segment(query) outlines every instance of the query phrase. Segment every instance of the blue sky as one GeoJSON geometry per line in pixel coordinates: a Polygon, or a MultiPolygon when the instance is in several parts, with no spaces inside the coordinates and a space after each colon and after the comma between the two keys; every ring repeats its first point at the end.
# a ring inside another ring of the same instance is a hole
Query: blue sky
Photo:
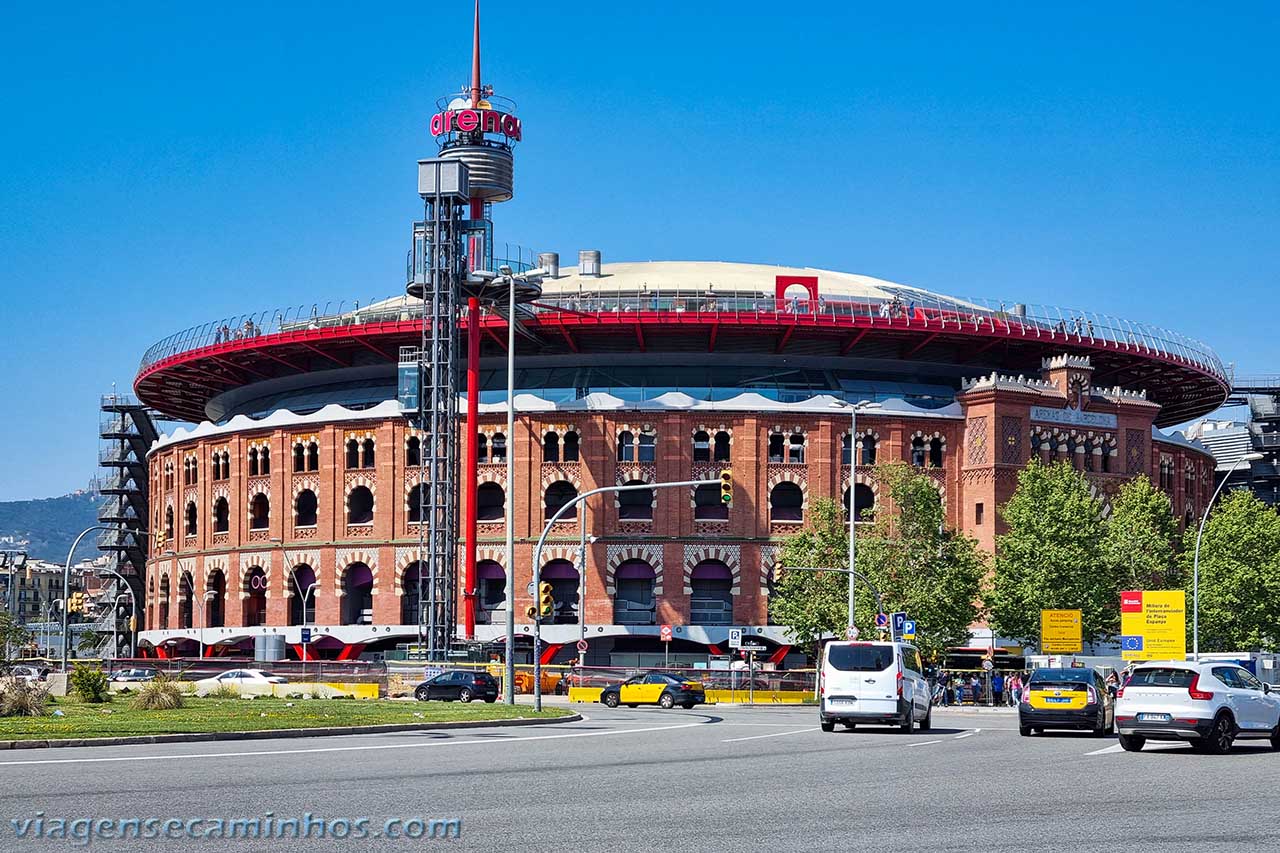
{"type": "MultiPolygon", "coordinates": [[[[865,273],[946,292],[1084,307],[1167,326],[1207,341],[1243,372],[1280,372],[1275,344],[1280,260],[1280,76],[1273,58],[1280,16],[1275,4],[1112,4],[584,3],[485,0],[485,80],[519,103],[526,136],[517,153],[517,198],[497,210],[497,237],[572,258],[578,248],[601,248],[606,260],[717,259],[809,265],[865,273]]],[[[28,4],[8,7],[0,34],[0,289],[7,307],[2,444],[11,450],[0,475],[0,500],[61,494],[94,474],[98,394],[131,384],[142,350],[171,331],[224,314],[321,300],[381,297],[399,291],[415,197],[415,161],[435,152],[426,128],[435,100],[468,80],[471,8],[466,0],[430,4],[153,4],[28,4]]]]}

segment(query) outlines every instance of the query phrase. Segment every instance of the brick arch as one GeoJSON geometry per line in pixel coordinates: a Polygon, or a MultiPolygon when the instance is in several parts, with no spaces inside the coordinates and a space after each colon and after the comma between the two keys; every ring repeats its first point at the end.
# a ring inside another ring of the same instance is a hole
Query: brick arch
{"type": "MultiPolygon", "coordinates": [[[[496,466],[486,466],[480,469],[477,479],[477,485],[487,483],[494,483],[506,489],[506,478],[505,465],[500,465],[496,466]]],[[[412,485],[408,488],[411,492],[412,485]]]]}
{"type": "Polygon", "coordinates": [[[321,568],[321,552],[309,550],[287,551],[284,555],[283,584],[285,598],[292,598],[295,594],[294,585],[291,580],[293,571],[300,565],[306,565],[311,568],[315,576],[316,592],[323,590],[323,576],[321,568]]]}
{"type": "Polygon", "coordinates": [[[264,597],[268,599],[272,598],[271,587],[271,562],[268,554],[256,554],[252,555],[241,555],[241,564],[238,584],[239,598],[242,602],[250,597],[249,576],[254,568],[262,568],[266,585],[264,589],[264,597]]]}
{"type": "Polygon", "coordinates": [[[683,581],[685,595],[692,594],[692,571],[701,562],[711,560],[722,562],[729,568],[732,576],[731,594],[736,595],[740,593],[741,573],[741,546],[729,545],[697,544],[699,545],[686,545],[684,550],[683,581]]]}
{"type": "Polygon", "coordinates": [[[611,596],[616,595],[616,573],[622,563],[632,560],[639,560],[647,563],[653,568],[655,575],[653,592],[655,596],[663,595],[663,569],[662,546],[655,544],[644,545],[609,545],[607,551],[605,579],[606,593],[611,596]]]}
{"type": "MultiPolygon", "coordinates": [[[[911,441],[916,438],[920,438],[924,441],[926,445],[935,438],[940,440],[944,452],[947,445],[947,438],[945,434],[939,431],[927,432],[920,430],[916,430],[910,437],[911,441]]],[[[910,439],[907,445],[910,446],[910,439]]]]}
{"type": "Polygon", "coordinates": [[[567,544],[550,544],[543,547],[541,554],[543,566],[554,560],[563,560],[572,564],[581,574],[583,569],[578,564],[578,546],[567,544]]]}
{"type": "Polygon", "coordinates": [[[805,472],[786,469],[780,469],[771,473],[768,479],[768,489],[771,493],[773,488],[782,482],[790,482],[795,484],[800,488],[806,504],[808,499],[807,477],[805,472]]]}
{"type": "MultiPolygon", "coordinates": [[[[212,557],[206,557],[202,565],[203,584],[202,589],[207,592],[213,572],[222,571],[228,594],[232,589],[231,576],[231,571],[228,557],[224,554],[212,557]]],[[[196,574],[193,567],[181,566],[183,571],[191,571],[194,581],[196,574]]]]}
{"type": "MultiPolygon", "coordinates": [[[[372,580],[372,594],[377,595],[379,588],[379,580],[378,555],[376,550],[346,549],[336,552],[334,566],[334,583],[333,590],[335,595],[340,598],[345,595],[342,580],[348,569],[355,563],[363,563],[369,567],[372,580]]],[[[319,573],[317,569],[317,578],[319,573]]]]}
{"type": "Polygon", "coordinates": [[[297,498],[303,490],[309,490],[313,492],[318,500],[321,495],[318,476],[296,476],[293,481],[292,486],[292,500],[296,503],[297,498]]]}
{"type": "Polygon", "coordinates": [[[476,554],[477,562],[484,561],[491,561],[500,564],[506,572],[506,551],[505,547],[499,546],[481,546],[476,549],[476,554]]]}
{"type": "Polygon", "coordinates": [[[358,474],[349,478],[345,484],[345,492],[343,498],[343,503],[344,517],[349,508],[349,499],[352,492],[357,488],[362,486],[368,488],[373,499],[373,512],[376,513],[378,504],[376,483],[376,479],[364,474],[358,474]]]}
{"type": "Polygon", "coordinates": [[[563,481],[572,484],[579,495],[583,492],[582,477],[574,471],[562,469],[557,466],[547,466],[553,470],[542,472],[539,501],[543,498],[548,487],[557,482],[563,481]]]}

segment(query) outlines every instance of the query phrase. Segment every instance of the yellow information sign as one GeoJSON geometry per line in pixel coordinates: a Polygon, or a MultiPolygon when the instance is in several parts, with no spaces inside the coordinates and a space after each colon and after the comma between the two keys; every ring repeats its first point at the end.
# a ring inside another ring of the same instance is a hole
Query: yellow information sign
{"type": "Polygon", "coordinates": [[[1072,610],[1041,610],[1041,636],[1040,651],[1045,654],[1056,653],[1078,653],[1082,651],[1082,626],[1081,609],[1072,610]]]}
{"type": "Polygon", "coordinates": [[[1123,660],[1186,660],[1186,613],[1185,592],[1181,590],[1145,590],[1121,592],[1121,647],[1123,660]]]}

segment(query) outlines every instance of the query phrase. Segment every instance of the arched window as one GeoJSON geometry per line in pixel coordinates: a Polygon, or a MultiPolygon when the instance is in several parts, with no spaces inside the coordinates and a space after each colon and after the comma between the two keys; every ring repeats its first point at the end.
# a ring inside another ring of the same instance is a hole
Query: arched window
{"type": "Polygon", "coordinates": [[[259,475],[259,456],[257,448],[250,448],[247,455],[248,461],[248,471],[250,476],[255,476],[259,475]]]}
{"type": "Polygon", "coordinates": [[[733,619],[732,572],[722,561],[708,560],[695,565],[691,575],[690,623],[696,625],[732,625],[733,619]]]}
{"type": "Polygon", "coordinates": [[[248,626],[258,626],[265,625],[267,616],[266,599],[267,578],[264,570],[258,566],[254,566],[248,571],[245,581],[247,597],[243,599],[243,625],[248,626]]]}
{"type": "Polygon", "coordinates": [[[477,563],[476,568],[478,583],[478,596],[477,621],[483,624],[493,624],[496,613],[505,611],[506,574],[501,565],[491,560],[482,560],[477,563]]]}
{"type": "Polygon", "coordinates": [[[294,567],[290,575],[288,592],[290,596],[289,625],[303,625],[315,622],[316,575],[312,567],[306,564],[300,564],[294,567]]]}
{"type": "Polygon", "coordinates": [[[165,538],[170,540],[174,538],[174,512],[172,507],[166,507],[165,514],[165,538]]]}
{"type": "Polygon", "coordinates": [[[728,520],[729,506],[722,502],[718,483],[696,486],[694,494],[694,518],[701,521],[728,520]]]}
{"type": "Polygon", "coordinates": [[[479,485],[476,492],[477,508],[477,520],[485,522],[502,521],[505,517],[505,493],[503,487],[495,482],[487,482],[479,485]]]}
{"type": "Polygon", "coordinates": [[[270,509],[269,500],[265,494],[257,493],[252,500],[250,508],[250,530],[262,530],[269,528],[269,521],[270,509]]]}
{"type": "MultiPolygon", "coordinates": [[[[619,520],[653,520],[653,489],[645,488],[631,491],[621,491],[617,493],[619,506],[619,520]]],[[[646,485],[642,480],[632,480],[625,484],[629,486],[635,486],[646,485]]]]}
{"type": "Polygon", "coordinates": [[[304,472],[306,463],[306,450],[304,445],[300,442],[293,445],[293,472],[304,472]]]}
{"type": "MultiPolygon", "coordinates": [[[[545,519],[549,520],[563,507],[577,497],[577,490],[572,484],[566,481],[559,481],[549,485],[545,493],[544,505],[545,511],[545,519]]],[[[560,516],[561,520],[571,520],[577,517],[577,505],[560,516]]]]}
{"type": "Polygon", "coordinates": [[[317,516],[318,502],[316,494],[311,489],[302,489],[295,500],[295,526],[300,527],[316,526],[317,522],[317,516]]]}
{"type": "MultiPolygon", "coordinates": [[[[194,599],[194,582],[190,572],[183,572],[179,579],[178,623],[177,627],[181,629],[189,629],[195,626],[193,616],[195,608],[194,599]]],[[[167,596],[168,583],[166,577],[162,583],[162,589],[167,596]]]]}
{"type": "Polygon", "coordinates": [[[226,577],[221,569],[215,569],[209,576],[204,605],[205,627],[223,627],[225,623],[226,577]]]}
{"type": "Polygon", "coordinates": [[[841,465],[850,465],[852,457],[852,435],[846,435],[842,437],[841,446],[841,465]]]}
{"type": "Polygon", "coordinates": [[[491,462],[496,463],[505,462],[507,458],[507,447],[506,436],[502,433],[495,433],[492,438],[491,445],[491,462]]]}
{"type": "Polygon", "coordinates": [[[861,436],[860,441],[861,451],[859,464],[864,465],[875,465],[877,456],[878,442],[874,436],[868,433],[861,436]]]}
{"type": "Polygon", "coordinates": [[[477,461],[481,463],[488,463],[489,455],[487,436],[482,433],[476,435],[477,453],[477,461]]]}
{"type": "Polygon", "coordinates": [[[656,625],[656,612],[654,594],[654,588],[656,576],[653,567],[643,560],[629,560],[622,563],[618,568],[615,575],[614,623],[620,625],[656,625]]]}
{"type": "Polygon", "coordinates": [[[785,447],[786,441],[784,436],[780,433],[771,433],[768,440],[768,462],[773,463],[781,463],[785,461],[785,447]]]}
{"type": "Polygon", "coordinates": [[[375,467],[375,444],[373,438],[366,438],[362,445],[362,467],[368,469],[375,467]]]}
{"type": "Polygon", "coordinates": [[[803,434],[795,433],[790,436],[788,444],[788,457],[787,461],[790,463],[803,463],[805,460],[805,438],[803,434]]]}
{"type": "Polygon", "coordinates": [[[944,446],[941,437],[934,437],[929,444],[929,467],[939,468],[943,467],[944,461],[944,446]]]}
{"type": "Polygon", "coordinates": [[[369,524],[373,522],[374,506],[374,498],[369,488],[364,486],[355,486],[348,495],[347,502],[347,523],[352,525],[369,524]]]}
{"type": "Polygon", "coordinates": [[[701,462],[711,462],[711,442],[710,435],[705,431],[698,430],[693,436],[693,454],[692,461],[696,463],[701,462]]]}
{"type": "Polygon", "coordinates": [[[230,475],[230,455],[228,451],[224,451],[221,455],[221,478],[224,480],[229,479],[230,475]]]}
{"type": "Polygon", "coordinates": [[[635,462],[635,454],[634,435],[629,431],[623,431],[618,435],[617,446],[617,460],[621,462],[635,462]]]}
{"type": "Polygon", "coordinates": [[[415,486],[409,491],[407,511],[408,509],[408,519],[410,523],[421,523],[423,516],[423,502],[425,497],[426,491],[425,487],[420,484],[415,486]]]}
{"type": "Polygon", "coordinates": [[[218,497],[214,503],[214,533],[226,533],[229,529],[229,505],[228,500],[224,497],[218,497]]]}
{"type": "Polygon", "coordinates": [[[642,433],[638,439],[638,444],[637,461],[641,463],[652,463],[656,461],[656,435],[649,433],[642,433]]]}
{"type": "Polygon", "coordinates": [[[785,481],[777,484],[771,491],[770,500],[771,519],[775,521],[801,521],[803,517],[803,493],[799,486],[791,482],[785,481]]]}
{"type": "Polygon", "coordinates": [[[348,469],[355,469],[359,467],[359,443],[356,439],[351,439],[346,442],[345,448],[346,452],[345,467],[348,469]]]}
{"type": "Polygon", "coordinates": [[[270,450],[266,446],[260,449],[259,458],[259,473],[262,475],[266,475],[270,473],[270,450]]]}
{"type": "Polygon", "coordinates": [[[714,435],[713,462],[730,462],[730,453],[731,441],[730,434],[726,431],[719,431],[714,435]]]}
{"type": "Polygon", "coordinates": [[[168,575],[161,577],[159,592],[159,627],[162,629],[168,629],[169,625],[170,598],[170,583],[168,575]]]}
{"type": "Polygon", "coordinates": [[[424,608],[423,604],[429,600],[428,573],[420,562],[415,561],[406,567],[402,576],[401,615],[400,620],[403,625],[421,625],[421,615],[424,608]]]}
{"type": "Polygon", "coordinates": [[[343,574],[343,596],[341,610],[341,625],[365,625],[372,624],[372,593],[373,583],[372,572],[368,565],[361,562],[357,562],[349,565],[343,574]]]}
{"type": "Polygon", "coordinates": [[[554,614],[551,620],[552,624],[575,624],[578,620],[578,614],[580,579],[579,574],[573,564],[566,560],[552,560],[543,566],[540,574],[542,581],[552,584],[552,596],[554,603],[554,614]]]}
{"type": "Polygon", "coordinates": [[[413,467],[418,467],[421,463],[421,440],[416,436],[412,436],[408,438],[406,445],[406,466],[413,467]]]}
{"type": "Polygon", "coordinates": [[[318,471],[319,465],[319,448],[317,442],[312,441],[307,446],[307,471],[318,471]]]}
{"type": "Polygon", "coordinates": [[[185,509],[185,536],[192,537],[197,534],[197,517],[198,519],[196,504],[193,502],[188,502],[185,509]]]}
{"type": "Polygon", "coordinates": [[[855,519],[859,522],[871,521],[871,515],[874,509],[875,497],[873,490],[864,483],[855,483],[851,489],[845,489],[843,498],[844,512],[844,518],[847,524],[849,517],[851,491],[854,502],[855,519]]]}
{"type": "Polygon", "coordinates": [[[580,440],[577,432],[570,430],[565,433],[563,443],[563,459],[565,463],[578,462],[580,458],[579,451],[579,444],[580,440]]]}
{"type": "Polygon", "coordinates": [[[911,446],[911,464],[916,467],[924,467],[926,460],[926,448],[922,437],[917,436],[912,439],[911,446]]]}
{"type": "Polygon", "coordinates": [[[543,462],[556,463],[560,462],[560,444],[558,432],[550,431],[543,436],[543,462]]]}

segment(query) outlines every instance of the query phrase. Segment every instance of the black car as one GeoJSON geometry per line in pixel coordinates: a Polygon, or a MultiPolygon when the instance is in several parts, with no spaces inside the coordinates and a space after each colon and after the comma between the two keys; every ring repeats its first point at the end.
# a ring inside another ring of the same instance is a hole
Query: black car
{"type": "Polygon", "coordinates": [[[1082,729],[1091,731],[1096,737],[1102,737],[1111,732],[1114,724],[1114,702],[1111,692],[1100,674],[1092,668],[1044,668],[1033,671],[1019,706],[1019,731],[1023,737],[1040,733],[1046,729],[1082,729]]]}
{"type": "Polygon", "coordinates": [[[623,703],[632,708],[639,704],[657,704],[666,710],[678,705],[690,710],[696,704],[705,703],[705,691],[702,683],[666,673],[653,672],[643,675],[636,676],[621,683],[607,687],[601,693],[600,702],[611,709],[623,703]]]}
{"type": "Polygon", "coordinates": [[[448,670],[420,684],[415,688],[414,695],[418,701],[445,700],[457,700],[465,703],[477,699],[492,703],[498,699],[499,687],[497,680],[487,673],[464,670],[448,670]]]}

